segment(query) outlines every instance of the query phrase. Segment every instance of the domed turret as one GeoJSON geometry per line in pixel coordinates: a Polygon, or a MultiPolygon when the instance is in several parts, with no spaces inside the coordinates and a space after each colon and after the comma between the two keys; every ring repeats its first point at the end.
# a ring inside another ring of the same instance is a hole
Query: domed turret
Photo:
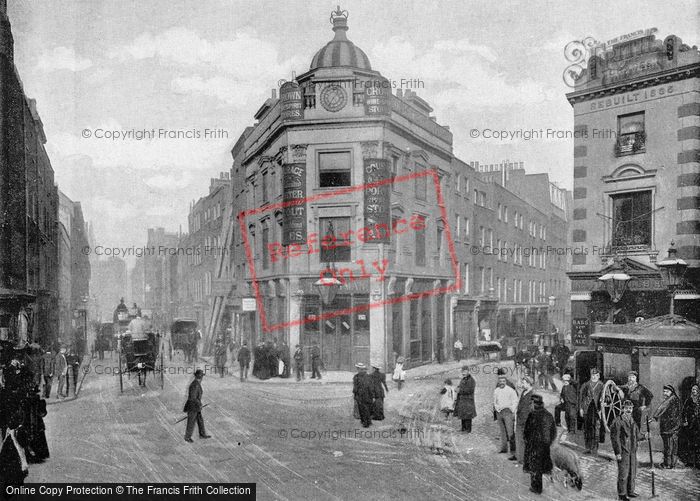
{"type": "Polygon", "coordinates": [[[330,20],[335,34],[334,39],[317,52],[313,58],[311,63],[310,70],[329,67],[352,67],[367,70],[371,70],[371,66],[368,58],[364,52],[346,38],[348,11],[342,11],[338,5],[337,11],[331,13],[330,20]]]}

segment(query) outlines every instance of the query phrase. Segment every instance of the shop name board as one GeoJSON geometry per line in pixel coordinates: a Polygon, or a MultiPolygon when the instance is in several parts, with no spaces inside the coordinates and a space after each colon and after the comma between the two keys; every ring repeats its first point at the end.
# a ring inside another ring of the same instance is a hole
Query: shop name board
{"type": "Polygon", "coordinates": [[[671,94],[675,91],[673,85],[666,85],[653,88],[643,89],[636,91],[608,97],[603,99],[599,99],[591,102],[591,111],[595,111],[608,108],[647,101],[647,100],[660,98],[671,94]]]}
{"type": "Polygon", "coordinates": [[[295,82],[285,82],[280,89],[280,114],[282,120],[293,119],[303,119],[304,115],[303,110],[303,93],[301,87],[295,82]]]}
{"type": "Polygon", "coordinates": [[[634,77],[662,70],[662,66],[659,52],[648,54],[631,59],[618,62],[611,61],[604,73],[603,84],[607,84],[630,79],[634,77]]]}
{"type": "Polygon", "coordinates": [[[257,307],[256,300],[254,297],[243,297],[245,298],[241,298],[241,310],[244,311],[256,311],[257,307]]]}
{"type": "Polygon", "coordinates": [[[572,344],[575,346],[580,346],[587,345],[589,341],[590,329],[590,320],[587,318],[572,318],[572,344]]]}
{"type": "Polygon", "coordinates": [[[389,183],[383,184],[379,186],[367,186],[388,179],[390,176],[388,159],[364,159],[364,226],[368,230],[365,241],[375,243],[389,243],[390,240],[389,231],[380,231],[381,228],[389,229],[390,223],[391,187],[389,183]]]}
{"type": "Polygon", "coordinates": [[[307,239],[306,200],[306,163],[292,163],[283,165],[283,200],[284,204],[283,213],[283,232],[282,245],[301,244],[305,243],[307,239]]]}
{"type": "MultiPolygon", "coordinates": [[[[665,290],[666,288],[660,278],[643,278],[633,277],[633,279],[628,282],[628,290],[665,290]]],[[[572,292],[589,292],[597,290],[603,290],[602,283],[596,279],[586,279],[582,280],[572,280],[572,284],[571,288],[572,292]]]]}
{"type": "Polygon", "coordinates": [[[633,32],[623,35],[617,37],[613,39],[607,41],[604,45],[609,48],[616,44],[621,43],[628,42],[637,39],[653,35],[659,30],[655,27],[644,30],[637,30],[633,32]]]}
{"type": "MultiPolygon", "coordinates": [[[[343,284],[339,286],[338,291],[339,294],[348,293],[369,294],[370,290],[370,283],[369,279],[356,279],[354,280],[345,280],[343,284]]],[[[316,284],[317,278],[312,279],[300,279],[300,288],[305,295],[318,296],[319,294],[318,286],[316,284]]]]}
{"type": "Polygon", "coordinates": [[[366,115],[374,116],[377,115],[390,115],[389,96],[391,92],[387,80],[386,85],[374,85],[365,87],[365,111],[366,115]]]}

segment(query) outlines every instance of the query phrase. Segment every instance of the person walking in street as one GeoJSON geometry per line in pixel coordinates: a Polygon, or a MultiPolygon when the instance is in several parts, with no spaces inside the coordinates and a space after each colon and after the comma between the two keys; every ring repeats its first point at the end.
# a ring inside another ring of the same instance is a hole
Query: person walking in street
{"type": "Polygon", "coordinates": [[[57,389],[57,398],[64,398],[63,390],[66,380],[68,370],[68,366],[65,354],[66,354],[66,348],[61,348],[55,359],[55,370],[54,374],[58,375],[59,379],[57,389]]]}
{"type": "Polygon", "coordinates": [[[223,341],[223,339],[219,337],[216,341],[214,349],[214,353],[216,372],[219,373],[220,377],[223,378],[225,373],[225,366],[227,358],[227,348],[223,341]]]}
{"type": "Polygon", "coordinates": [[[559,344],[552,349],[552,356],[556,363],[559,373],[560,377],[563,378],[569,358],[571,353],[569,348],[565,344],[564,340],[560,340],[559,344]]]}
{"type": "Polygon", "coordinates": [[[654,395],[644,386],[638,383],[638,372],[633,370],[628,372],[628,383],[617,388],[622,400],[629,399],[634,405],[632,417],[637,425],[641,430],[641,420],[643,412],[650,406],[654,395]]]}
{"type": "Polygon", "coordinates": [[[565,412],[565,419],[567,432],[572,435],[576,433],[577,424],[578,392],[576,388],[572,383],[571,379],[571,375],[567,373],[562,376],[563,385],[560,394],[560,402],[555,408],[555,422],[556,426],[561,426],[561,412],[565,412]]]}
{"type": "Polygon", "coordinates": [[[451,415],[455,410],[456,396],[456,392],[452,384],[452,380],[447,378],[444,382],[444,386],[440,393],[442,396],[440,402],[440,409],[445,415],[446,421],[448,421],[451,415]]]}
{"type": "Polygon", "coordinates": [[[404,369],[404,357],[398,357],[397,359],[392,378],[396,382],[398,391],[401,391],[406,376],[406,372],[404,369]]]}
{"type": "Polygon", "coordinates": [[[681,447],[680,454],[683,461],[687,466],[700,467],[700,385],[693,383],[690,393],[690,397],[683,403],[681,438],[680,443],[681,447]]]}
{"type": "Polygon", "coordinates": [[[321,357],[320,349],[315,341],[313,344],[311,351],[311,355],[312,373],[311,379],[317,378],[318,380],[322,378],[320,371],[321,357]]]}
{"type": "Polygon", "coordinates": [[[660,404],[653,416],[653,419],[659,422],[659,430],[662,438],[664,459],[663,468],[672,469],[675,467],[678,448],[678,434],[680,430],[682,416],[680,399],[678,397],[673,386],[667,383],[663,388],[664,401],[660,404]]]}
{"type": "Polygon", "coordinates": [[[516,443],[516,456],[518,464],[523,464],[524,460],[525,445],[524,436],[524,428],[531,410],[532,405],[531,398],[533,394],[533,381],[531,377],[526,375],[521,378],[520,385],[522,391],[518,402],[518,406],[516,412],[515,435],[516,443]]]}
{"type": "Polygon", "coordinates": [[[475,380],[471,375],[469,367],[465,365],[462,368],[462,377],[457,390],[457,395],[455,405],[455,414],[461,421],[461,431],[471,433],[472,429],[472,421],[477,415],[475,403],[475,380]]]}
{"type": "Polygon", "coordinates": [[[597,454],[600,436],[600,399],[603,388],[603,384],[600,380],[600,374],[598,369],[594,367],[590,371],[590,380],[585,382],[581,387],[578,400],[579,404],[579,414],[584,420],[584,426],[585,454],[597,454]]]}
{"type": "Polygon", "coordinates": [[[462,343],[458,338],[454,343],[453,347],[453,351],[454,359],[458,362],[460,362],[462,357],[463,344],[462,343]]]}
{"type": "Polygon", "coordinates": [[[295,362],[296,378],[297,381],[300,381],[305,378],[304,369],[304,356],[302,348],[300,345],[296,345],[295,352],[293,356],[295,362]]]}
{"type": "Polygon", "coordinates": [[[367,373],[366,366],[362,363],[358,363],[354,366],[359,370],[353,377],[353,394],[355,403],[356,403],[362,426],[366,428],[370,426],[372,421],[371,413],[374,396],[373,383],[371,378],[367,373]]]}
{"type": "Polygon", "coordinates": [[[548,383],[551,381],[551,377],[548,377],[549,365],[549,360],[545,351],[544,347],[539,347],[539,352],[536,358],[536,364],[538,375],[538,387],[545,390],[549,389],[548,383]]]}
{"type": "Polygon", "coordinates": [[[55,369],[55,358],[52,352],[47,350],[44,354],[42,360],[42,370],[44,381],[43,394],[44,398],[50,398],[52,383],[54,375],[55,369]]]}
{"type": "Polygon", "coordinates": [[[381,367],[378,365],[372,365],[374,370],[370,376],[373,384],[374,400],[372,408],[371,417],[374,420],[384,420],[384,399],[386,394],[389,391],[386,382],[386,374],[381,371],[381,367]]]}
{"type": "Polygon", "coordinates": [[[201,383],[205,374],[201,369],[197,369],[194,374],[194,379],[190,384],[188,390],[188,397],[183,409],[187,414],[187,422],[185,436],[185,442],[193,442],[192,435],[196,422],[198,429],[200,438],[206,439],[212,437],[206,433],[203,419],[201,411],[203,406],[201,400],[203,393],[201,383]]]}
{"type": "Polygon", "coordinates": [[[528,416],[524,430],[525,449],[523,471],[531,475],[531,484],[530,491],[541,495],[543,488],[541,475],[551,473],[553,466],[550,454],[550,448],[556,437],[556,428],[553,417],[544,407],[543,397],[535,394],[531,396],[532,410],[528,416]]]}
{"type": "Polygon", "coordinates": [[[514,431],[514,420],[518,405],[518,396],[515,390],[506,384],[506,376],[502,374],[499,378],[498,385],[493,394],[493,405],[500,431],[500,453],[506,453],[510,450],[511,455],[510,460],[517,460],[515,455],[516,447],[514,431]]]}
{"type": "Polygon", "coordinates": [[[28,465],[24,449],[17,437],[17,432],[22,422],[22,412],[18,410],[9,416],[7,424],[7,431],[3,439],[0,449],[0,486],[1,492],[5,495],[7,486],[18,486],[23,485],[25,479],[28,474],[28,465]]]}
{"type": "Polygon", "coordinates": [[[240,372],[240,381],[242,382],[248,379],[248,373],[250,364],[251,354],[246,342],[243,342],[243,344],[237,355],[237,360],[239,364],[240,372]]]}
{"type": "Polygon", "coordinates": [[[285,378],[289,378],[291,373],[290,361],[291,357],[290,349],[285,340],[283,340],[280,346],[279,351],[279,357],[283,364],[283,369],[282,373],[280,377],[285,378]]]}
{"type": "MultiPolygon", "coordinates": [[[[73,392],[74,396],[77,396],[77,387],[79,376],[79,370],[82,362],[81,357],[77,351],[73,350],[71,352],[72,355],[69,370],[69,374],[72,374],[73,388],[73,392]]],[[[69,392],[67,391],[67,397],[69,392]]]]}
{"type": "Polygon", "coordinates": [[[637,445],[641,433],[637,425],[632,416],[634,406],[632,400],[625,400],[623,403],[623,411],[621,415],[615,418],[610,429],[611,437],[611,443],[616,457],[618,469],[617,484],[617,490],[620,501],[627,501],[631,498],[639,497],[635,491],[635,484],[637,468],[637,445]]]}

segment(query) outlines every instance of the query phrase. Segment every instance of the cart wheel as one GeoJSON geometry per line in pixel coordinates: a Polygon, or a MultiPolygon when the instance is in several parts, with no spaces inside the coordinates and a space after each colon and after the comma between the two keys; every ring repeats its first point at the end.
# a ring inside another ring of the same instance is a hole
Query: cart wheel
{"type": "Polygon", "coordinates": [[[622,414],[622,400],[618,392],[618,388],[612,380],[607,380],[601,394],[600,405],[602,416],[602,420],[605,427],[606,431],[610,432],[610,426],[615,418],[622,414]]]}
{"type": "Polygon", "coordinates": [[[123,369],[121,357],[121,353],[118,353],[119,373],[120,392],[123,393],[123,373],[122,375],[123,369]]]}

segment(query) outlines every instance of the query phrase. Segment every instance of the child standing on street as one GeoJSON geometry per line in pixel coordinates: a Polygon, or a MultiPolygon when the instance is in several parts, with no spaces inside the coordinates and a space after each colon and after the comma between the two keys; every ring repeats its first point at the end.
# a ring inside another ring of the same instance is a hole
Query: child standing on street
{"type": "Polygon", "coordinates": [[[443,395],[440,401],[440,406],[441,412],[445,413],[446,420],[449,420],[450,416],[454,411],[456,395],[451,379],[446,379],[444,382],[444,387],[439,393],[443,395]]]}
{"type": "Polygon", "coordinates": [[[405,359],[402,357],[397,358],[395,367],[392,378],[397,384],[397,389],[401,391],[405,378],[406,372],[403,367],[405,359]]]}

